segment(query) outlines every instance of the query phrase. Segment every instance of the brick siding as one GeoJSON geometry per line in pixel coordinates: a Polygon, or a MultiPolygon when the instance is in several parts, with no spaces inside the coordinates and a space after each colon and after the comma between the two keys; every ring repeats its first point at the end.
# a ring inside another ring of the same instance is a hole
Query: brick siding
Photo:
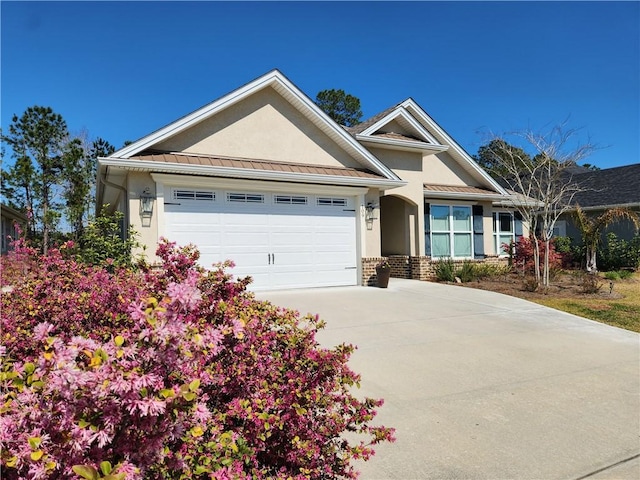
{"type": "MultiPolygon", "coordinates": [[[[375,269],[376,265],[383,260],[387,260],[391,267],[391,278],[398,278],[413,279],[423,281],[435,281],[436,277],[435,270],[435,264],[439,260],[433,260],[428,256],[417,256],[394,255],[387,257],[367,257],[362,259],[362,286],[377,286],[377,277],[375,269]]],[[[454,265],[462,265],[466,260],[475,263],[487,263],[493,265],[508,265],[508,257],[488,256],[483,259],[465,260],[454,260],[454,265]]]]}

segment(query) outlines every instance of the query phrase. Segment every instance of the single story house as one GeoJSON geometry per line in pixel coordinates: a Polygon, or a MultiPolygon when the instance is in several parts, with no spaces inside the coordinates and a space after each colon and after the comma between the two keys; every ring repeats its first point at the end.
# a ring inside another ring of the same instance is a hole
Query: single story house
{"type": "Polygon", "coordinates": [[[508,207],[509,196],[411,97],[352,128],[338,125],[277,69],[105,157],[98,159],[97,203],[121,210],[151,253],[162,236],[181,245],[192,243],[199,247],[203,267],[228,259],[235,261],[235,276],[252,275],[254,290],[368,284],[375,283],[375,265],[384,258],[390,258],[393,276],[428,280],[433,274],[432,259],[445,258],[498,261],[502,245],[522,233],[522,227],[508,207]]]}
{"type": "Polygon", "coordinates": [[[11,242],[18,237],[18,226],[23,230],[26,228],[27,217],[22,213],[14,208],[4,204],[0,204],[1,236],[1,254],[6,254],[11,248],[11,242]]]}
{"type": "MultiPolygon", "coordinates": [[[[574,171],[572,177],[581,190],[574,196],[573,203],[580,206],[587,215],[598,216],[607,210],[615,207],[626,208],[640,214],[640,163],[624,166],[598,170],[591,170],[585,169],[574,171]]],[[[554,231],[554,235],[570,237],[575,244],[582,244],[581,233],[575,225],[573,214],[576,209],[572,209],[557,221],[554,231]]],[[[638,233],[632,222],[626,219],[622,219],[613,223],[603,232],[603,236],[610,232],[615,233],[619,239],[630,240],[638,233]]]]}

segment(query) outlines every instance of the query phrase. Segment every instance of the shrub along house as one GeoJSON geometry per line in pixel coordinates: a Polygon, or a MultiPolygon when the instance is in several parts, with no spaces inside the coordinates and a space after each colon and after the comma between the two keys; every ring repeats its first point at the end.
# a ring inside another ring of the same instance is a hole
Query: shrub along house
{"type": "Polygon", "coordinates": [[[229,258],[237,264],[233,272],[236,276],[252,275],[255,289],[266,289],[367,284],[375,282],[375,265],[384,257],[390,257],[394,276],[421,279],[431,278],[431,259],[450,257],[457,259],[494,259],[501,253],[500,244],[512,240],[521,228],[508,207],[508,194],[411,98],[350,129],[337,124],[278,70],[274,70],[99,161],[97,202],[121,210],[151,252],[161,237],[183,244],[193,243],[199,247],[203,267],[229,258]]]}

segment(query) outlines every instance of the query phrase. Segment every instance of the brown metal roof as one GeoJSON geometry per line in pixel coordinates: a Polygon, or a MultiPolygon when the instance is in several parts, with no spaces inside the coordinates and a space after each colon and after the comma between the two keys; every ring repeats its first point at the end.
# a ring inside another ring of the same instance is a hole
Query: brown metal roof
{"type": "Polygon", "coordinates": [[[449,185],[429,184],[424,184],[424,189],[428,191],[435,192],[457,193],[470,194],[483,194],[481,195],[491,194],[498,195],[499,193],[495,191],[478,187],[470,186],[453,186],[449,185]]]}
{"type": "Polygon", "coordinates": [[[384,132],[382,133],[377,133],[372,136],[375,137],[379,137],[407,141],[416,142],[428,144],[422,140],[415,137],[412,137],[392,132],[384,132]]]}
{"type": "Polygon", "coordinates": [[[150,161],[154,162],[217,167],[260,170],[318,175],[339,176],[363,178],[374,178],[379,179],[383,177],[368,170],[329,166],[308,165],[304,164],[279,162],[251,159],[211,156],[195,155],[176,153],[146,151],[130,158],[133,160],[150,161]]]}

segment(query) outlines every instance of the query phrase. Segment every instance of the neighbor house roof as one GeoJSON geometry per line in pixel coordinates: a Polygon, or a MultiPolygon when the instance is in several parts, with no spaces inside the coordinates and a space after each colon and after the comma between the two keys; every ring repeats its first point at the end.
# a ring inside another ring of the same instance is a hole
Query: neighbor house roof
{"type": "Polygon", "coordinates": [[[358,169],[330,166],[322,166],[252,159],[186,154],[180,153],[147,151],[129,158],[132,160],[147,161],[162,163],[173,163],[177,164],[247,169],[318,175],[353,177],[363,178],[384,179],[385,177],[364,169],[358,169]]]}
{"type": "Polygon", "coordinates": [[[620,206],[640,206],[640,163],[630,165],[599,170],[591,170],[587,172],[573,175],[573,179],[583,190],[575,195],[574,202],[584,208],[620,206]]]}

